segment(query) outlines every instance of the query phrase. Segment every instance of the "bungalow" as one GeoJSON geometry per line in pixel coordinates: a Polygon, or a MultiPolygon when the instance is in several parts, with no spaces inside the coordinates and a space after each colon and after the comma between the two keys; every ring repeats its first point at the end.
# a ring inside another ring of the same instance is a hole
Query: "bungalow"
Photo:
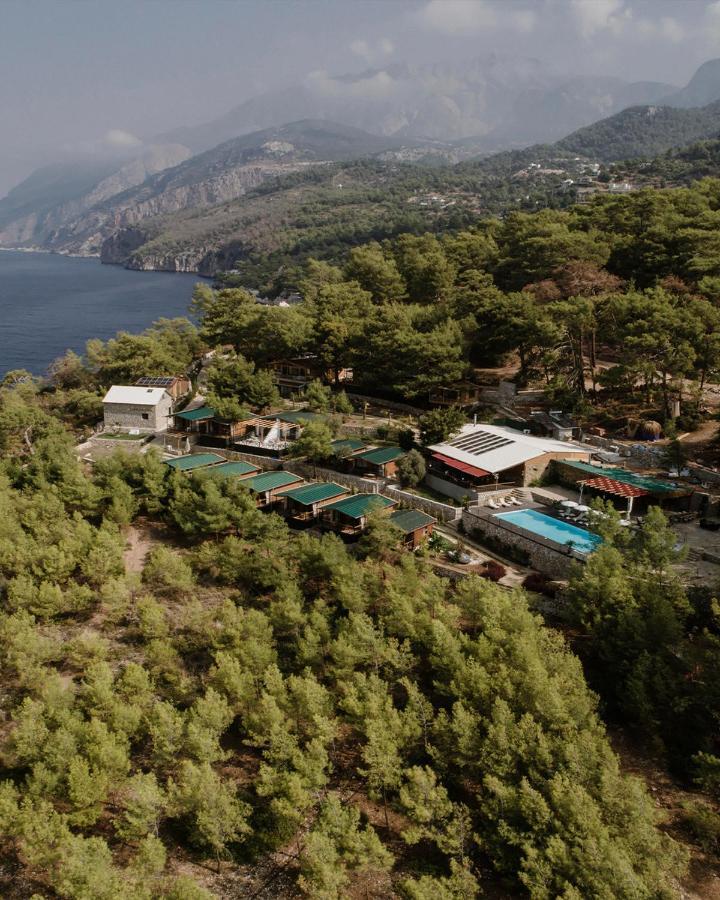
{"type": "Polygon", "coordinates": [[[196,454],[191,454],[165,460],[167,466],[177,471],[189,472],[210,467],[214,467],[216,464],[225,462],[223,457],[214,453],[200,453],[196,454]]]}
{"type": "Polygon", "coordinates": [[[143,376],[135,382],[136,386],[151,387],[161,387],[170,395],[175,403],[182,397],[189,393],[191,386],[190,380],[185,376],[143,376]]]}
{"type": "MultiPolygon", "coordinates": [[[[313,354],[301,357],[277,360],[270,365],[276,385],[282,397],[288,397],[294,394],[301,394],[310,382],[316,380],[326,382],[335,381],[335,373],[330,370],[313,354]]],[[[352,369],[342,368],[337,374],[337,380],[341,382],[352,381],[352,369]]]]}
{"type": "Polygon", "coordinates": [[[327,483],[311,483],[281,491],[277,496],[283,501],[283,511],[286,517],[296,524],[308,524],[317,518],[320,510],[329,504],[347,496],[349,492],[347,488],[332,482],[327,483]]]}
{"type": "Polygon", "coordinates": [[[353,458],[353,465],[356,470],[381,477],[391,477],[396,473],[398,460],[406,454],[398,445],[367,450],[357,454],[353,458]]]}
{"type": "Polygon", "coordinates": [[[331,442],[333,453],[336,457],[342,458],[346,458],[355,454],[362,450],[366,449],[368,445],[365,441],[355,438],[338,438],[331,442]]]}
{"type": "Polygon", "coordinates": [[[211,423],[216,414],[213,408],[207,405],[203,405],[195,408],[181,411],[174,414],[174,428],[179,431],[186,433],[194,433],[206,435],[212,433],[212,428],[211,423]]]}
{"type": "Polygon", "coordinates": [[[432,405],[443,407],[455,406],[463,408],[474,406],[479,403],[483,388],[473,382],[462,381],[451,385],[433,388],[429,394],[429,400],[432,405]]]}
{"type": "Polygon", "coordinates": [[[357,537],[366,529],[368,515],[375,510],[395,508],[397,502],[378,494],[359,493],[326,505],[320,512],[321,523],[326,527],[335,531],[345,537],[357,537]]]}
{"type": "Polygon", "coordinates": [[[283,489],[301,484],[304,480],[301,476],[285,471],[268,471],[244,479],[243,485],[248,488],[255,497],[258,508],[267,508],[275,503],[278,495],[283,489]]]}
{"type": "Polygon", "coordinates": [[[134,430],[148,433],[163,432],[167,430],[172,411],[172,398],[163,387],[150,387],[114,385],[108,391],[103,399],[103,410],[104,428],[109,429],[134,430]]]}
{"type": "MultiPolygon", "coordinates": [[[[218,465],[214,465],[209,469],[203,471],[208,472],[214,476],[219,476],[225,478],[230,477],[242,479],[260,472],[259,466],[243,461],[229,461],[218,465]]],[[[213,456],[216,454],[208,454],[213,456]]]]}
{"type": "Polygon", "coordinates": [[[393,512],[390,516],[391,522],[403,532],[403,543],[413,549],[422,544],[432,533],[437,520],[433,517],[421,511],[413,509],[400,509],[393,512]]]}

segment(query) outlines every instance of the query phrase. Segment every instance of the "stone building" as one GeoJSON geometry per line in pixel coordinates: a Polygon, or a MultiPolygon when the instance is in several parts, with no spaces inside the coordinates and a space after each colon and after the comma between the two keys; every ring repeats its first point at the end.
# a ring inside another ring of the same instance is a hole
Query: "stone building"
{"type": "Polygon", "coordinates": [[[136,431],[149,433],[162,432],[167,430],[172,413],[173,399],[163,387],[126,386],[113,385],[103,399],[103,413],[105,430],[136,431]]]}

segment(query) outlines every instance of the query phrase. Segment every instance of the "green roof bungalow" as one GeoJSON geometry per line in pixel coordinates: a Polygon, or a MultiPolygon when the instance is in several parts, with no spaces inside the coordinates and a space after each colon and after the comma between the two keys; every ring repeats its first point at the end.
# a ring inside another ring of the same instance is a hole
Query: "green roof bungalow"
{"type": "Polygon", "coordinates": [[[357,454],[353,458],[354,468],[360,473],[365,473],[375,475],[379,477],[391,477],[397,472],[397,461],[406,454],[399,446],[390,446],[368,450],[357,454]]]}
{"type": "Polygon", "coordinates": [[[211,432],[212,428],[212,421],[216,414],[215,409],[206,405],[204,405],[196,408],[175,413],[173,418],[175,429],[182,432],[189,433],[207,434],[211,432]]]}
{"type": "Polygon", "coordinates": [[[285,471],[269,471],[244,479],[242,484],[255,495],[258,508],[265,508],[274,504],[280,491],[300,484],[304,481],[301,476],[285,471]]]}
{"type": "Polygon", "coordinates": [[[334,455],[338,457],[345,458],[366,449],[368,445],[365,441],[357,438],[351,438],[339,438],[332,441],[331,445],[334,455]]]}
{"type": "Polygon", "coordinates": [[[191,472],[196,470],[214,466],[219,463],[225,463],[224,457],[214,453],[199,453],[186,455],[171,459],[165,461],[166,465],[172,469],[185,472],[191,472]]]}
{"type": "Polygon", "coordinates": [[[360,535],[366,527],[368,515],[376,510],[395,508],[397,502],[378,494],[359,493],[326,505],[320,512],[320,518],[323,525],[346,537],[355,537],[360,535]]]}
{"type": "Polygon", "coordinates": [[[403,543],[410,548],[414,549],[423,543],[432,533],[437,520],[430,515],[416,509],[400,509],[393,512],[390,516],[391,522],[403,532],[403,543]]]}
{"type": "Polygon", "coordinates": [[[215,465],[204,471],[213,476],[219,476],[225,478],[229,477],[242,479],[254,475],[258,474],[260,470],[259,466],[243,461],[229,461],[219,465],[215,465]]]}
{"type": "Polygon", "coordinates": [[[294,524],[308,524],[317,519],[320,510],[329,504],[347,496],[349,492],[344,486],[331,482],[317,482],[298,486],[279,492],[278,496],[283,503],[285,516],[294,524]]]}

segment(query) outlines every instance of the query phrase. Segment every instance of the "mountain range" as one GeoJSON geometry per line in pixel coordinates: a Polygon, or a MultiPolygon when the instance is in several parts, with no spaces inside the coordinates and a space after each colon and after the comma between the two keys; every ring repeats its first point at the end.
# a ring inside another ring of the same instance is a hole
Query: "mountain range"
{"type": "Polygon", "coordinates": [[[302,84],[247,101],[220,118],[201,126],[182,128],[151,139],[134,157],[111,161],[75,161],[38,170],[0,201],[0,246],[24,246],[85,255],[101,255],[107,261],[125,261],[180,215],[183,229],[205,234],[205,225],[240,200],[268,180],[286,182],[290,175],[306,183],[323,179],[322,167],[359,158],[375,158],[391,168],[403,162],[452,163],[506,149],[556,141],[556,150],[606,161],[651,155],[720,133],[720,59],[706,62],[683,89],[656,82],[627,83],[614,78],[559,78],[536,60],[508,60],[495,56],[454,65],[396,66],[349,76],[315,75],[302,84]]]}

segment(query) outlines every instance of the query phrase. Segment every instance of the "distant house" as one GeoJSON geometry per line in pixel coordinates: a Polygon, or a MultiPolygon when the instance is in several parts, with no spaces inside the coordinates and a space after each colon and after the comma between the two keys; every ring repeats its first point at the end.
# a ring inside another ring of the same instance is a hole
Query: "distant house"
{"type": "Polygon", "coordinates": [[[463,381],[452,385],[436,387],[429,392],[429,400],[432,405],[443,407],[456,406],[463,408],[470,407],[479,403],[483,388],[476,384],[468,381],[463,381]]]}
{"type": "MultiPolygon", "coordinates": [[[[286,397],[303,392],[309,383],[315,380],[326,382],[334,381],[334,373],[321,363],[317,356],[310,355],[289,359],[277,360],[270,365],[277,386],[281,396],[286,397]]],[[[352,381],[353,374],[352,369],[344,368],[338,372],[338,380],[342,382],[352,381]]]]}
{"type": "Polygon", "coordinates": [[[163,432],[167,430],[172,411],[173,400],[163,387],[126,386],[114,385],[108,391],[103,399],[103,411],[104,425],[106,429],[133,430],[150,433],[163,432]]]}
{"type": "Polygon", "coordinates": [[[404,544],[413,549],[423,543],[432,533],[437,520],[432,516],[421,511],[413,509],[401,509],[393,512],[390,516],[391,522],[402,531],[404,544]]]}
{"type": "Polygon", "coordinates": [[[406,454],[399,446],[392,446],[373,449],[361,452],[353,456],[353,466],[360,473],[366,473],[375,475],[379,477],[391,477],[396,473],[398,460],[406,454]]]}
{"type": "Polygon", "coordinates": [[[378,494],[359,493],[329,504],[320,511],[320,520],[325,527],[333,530],[345,537],[357,537],[366,529],[368,515],[375,510],[390,509],[397,505],[395,501],[378,494]]]}
{"type": "Polygon", "coordinates": [[[527,424],[532,433],[562,441],[569,441],[580,437],[580,430],[576,420],[558,410],[536,411],[531,413],[527,420],[527,424]]]}
{"type": "Polygon", "coordinates": [[[243,480],[243,485],[248,488],[255,497],[258,508],[265,508],[271,506],[277,501],[279,492],[292,486],[296,486],[304,482],[302,477],[286,471],[267,471],[243,480]]]}
{"type": "Polygon", "coordinates": [[[190,392],[191,384],[190,380],[185,376],[145,376],[140,378],[135,382],[136,386],[151,387],[160,387],[167,391],[175,402],[190,392]]]}
{"type": "Polygon", "coordinates": [[[332,482],[317,482],[303,485],[280,491],[277,496],[281,499],[286,517],[297,524],[308,524],[317,518],[320,510],[327,505],[347,496],[349,492],[347,488],[332,482]]]}

